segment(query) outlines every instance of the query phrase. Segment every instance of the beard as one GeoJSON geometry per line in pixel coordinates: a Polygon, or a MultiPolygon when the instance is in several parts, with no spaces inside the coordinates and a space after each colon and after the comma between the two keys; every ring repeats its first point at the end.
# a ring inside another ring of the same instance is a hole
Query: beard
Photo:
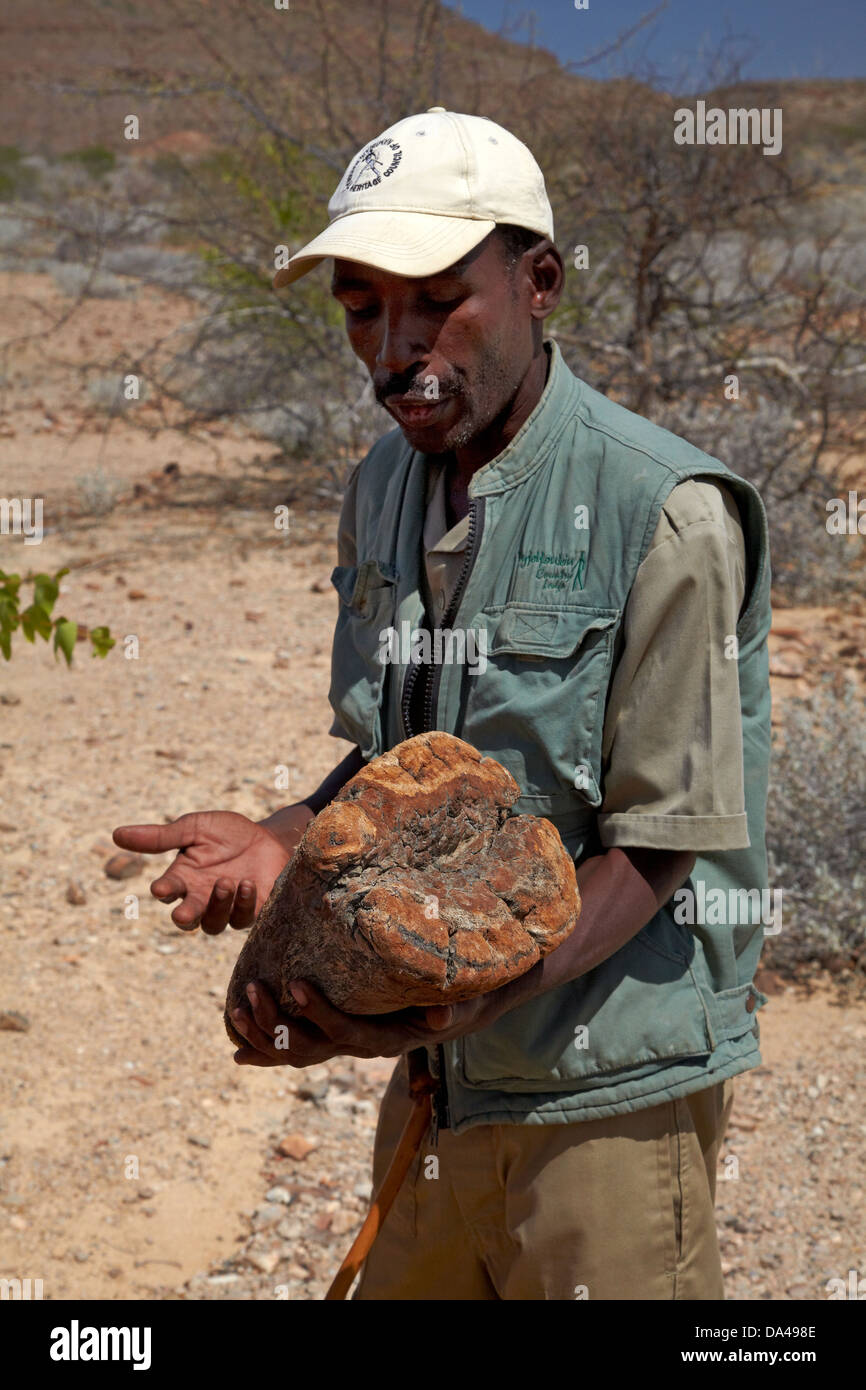
{"type": "Polygon", "coordinates": [[[428,395],[431,373],[393,375],[380,387],[374,389],[377,400],[387,410],[386,399],[392,395],[407,397],[421,404],[437,401],[452,401],[452,424],[438,427],[432,426],[413,430],[401,426],[409,443],[413,444],[413,437],[423,441],[423,453],[446,453],[465,446],[489,426],[509,404],[519,385],[519,377],[513,381],[498,343],[484,343],[470,378],[466,370],[460,367],[450,367],[446,374],[436,377],[436,395],[428,395]]]}

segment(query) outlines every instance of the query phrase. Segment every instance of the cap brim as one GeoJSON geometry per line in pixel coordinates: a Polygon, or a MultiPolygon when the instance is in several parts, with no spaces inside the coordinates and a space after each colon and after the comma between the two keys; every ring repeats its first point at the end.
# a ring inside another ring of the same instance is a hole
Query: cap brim
{"type": "Polygon", "coordinates": [[[278,271],[272,282],[273,289],[284,288],[300,278],[328,256],[359,262],[396,275],[412,278],[438,274],[465,256],[496,228],[493,220],[468,219],[428,213],[366,210],[344,215],[333,222],[318,236],[295,254],[284,268],[278,271]]]}

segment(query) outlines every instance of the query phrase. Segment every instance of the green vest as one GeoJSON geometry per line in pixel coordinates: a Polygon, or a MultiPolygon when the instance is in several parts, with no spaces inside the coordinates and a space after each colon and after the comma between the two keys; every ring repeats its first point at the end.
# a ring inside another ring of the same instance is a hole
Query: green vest
{"type": "MultiPolygon", "coordinates": [[[[719,461],[595,392],[571,373],[553,342],[547,386],[533,413],[505,449],[475,474],[470,485],[470,536],[455,608],[443,626],[486,632],[486,671],[447,660],[431,668],[424,725],[456,734],[509,768],[522,790],[514,811],[548,817],[577,863],[602,851],[596,822],[603,795],[602,726],[625,605],[670,490],[690,476],[721,478],[737,498],[744,527],[747,563],[746,598],[737,629],[749,849],[700,853],[687,886],[715,909],[690,926],[672,899],[629,943],[587,974],[520,1006],[485,1029],[429,1051],[447,1091],[449,1122],[456,1133],[479,1122],[559,1123],[598,1118],[670,1100],[720,1081],[761,1063],[756,1010],[767,1001],[752,985],[765,931],[755,901],[767,887],[765,820],[770,742],[770,700],[767,641],[771,618],[768,538],[764,509],[757,491],[719,461]],[[588,529],[576,529],[575,520],[589,515],[588,529]]],[[[402,642],[393,644],[387,665],[380,660],[384,629],[410,632],[427,624],[419,582],[427,464],[396,429],[380,439],[360,465],[356,511],[357,566],[335,568],[332,578],[341,600],[334,641],[330,702],[367,760],[422,729],[407,726],[414,669],[402,642]]]]}

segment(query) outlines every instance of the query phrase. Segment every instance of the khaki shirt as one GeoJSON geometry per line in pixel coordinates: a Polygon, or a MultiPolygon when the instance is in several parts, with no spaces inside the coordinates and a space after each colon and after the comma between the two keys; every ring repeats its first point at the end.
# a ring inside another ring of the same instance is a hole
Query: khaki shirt
{"type": "MultiPolygon", "coordinates": [[[[638,570],[623,617],[603,727],[604,797],[598,819],[601,844],[682,850],[683,817],[712,819],[718,850],[747,846],[740,700],[736,652],[725,658],[726,639],[734,635],[745,592],[745,544],[737,508],[728,489],[715,481],[691,479],[674,487],[664,504],[650,548],[638,570]]],[[[431,465],[424,530],[423,595],[430,619],[438,624],[446,611],[461,568],[467,540],[468,516],[448,530],[445,503],[445,468],[431,465]]],[[[352,566],[358,562],[351,523],[358,469],[349,479],[338,531],[338,564],[352,566]]],[[[348,737],[336,718],[329,731],[336,737],[348,737]]]]}

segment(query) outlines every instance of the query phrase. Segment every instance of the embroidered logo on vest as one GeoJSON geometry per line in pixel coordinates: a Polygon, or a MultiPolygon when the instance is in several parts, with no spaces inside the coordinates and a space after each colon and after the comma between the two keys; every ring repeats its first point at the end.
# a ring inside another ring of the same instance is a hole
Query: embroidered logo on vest
{"type": "Polygon", "coordinates": [[[534,578],[541,582],[541,591],[550,590],[562,591],[580,589],[584,588],[587,555],[587,551],[583,549],[575,553],[557,553],[553,554],[541,551],[518,552],[518,569],[525,569],[535,565],[534,578]]]}

